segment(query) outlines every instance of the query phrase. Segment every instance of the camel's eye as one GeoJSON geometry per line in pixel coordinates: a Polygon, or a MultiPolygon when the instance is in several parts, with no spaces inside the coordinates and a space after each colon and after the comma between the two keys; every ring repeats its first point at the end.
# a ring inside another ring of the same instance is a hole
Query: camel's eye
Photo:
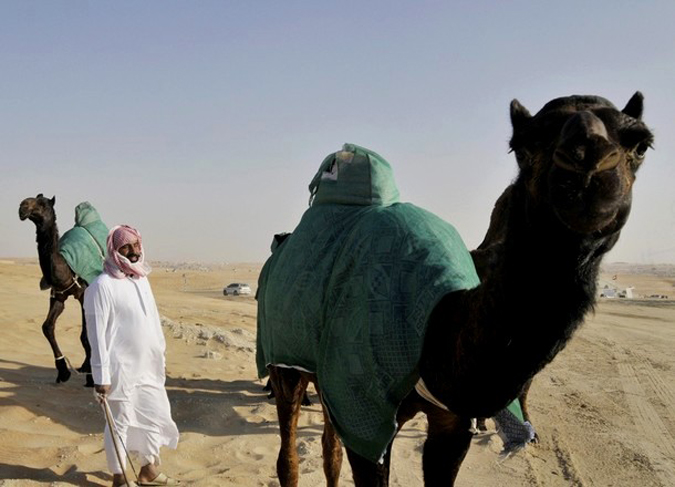
{"type": "Polygon", "coordinates": [[[524,165],[530,165],[530,161],[532,157],[532,153],[524,147],[521,147],[516,149],[512,149],[513,152],[515,152],[517,162],[521,167],[524,165]]]}
{"type": "Polygon", "coordinates": [[[634,152],[637,157],[642,158],[645,156],[646,151],[650,148],[649,144],[645,142],[641,142],[634,148],[634,152]]]}

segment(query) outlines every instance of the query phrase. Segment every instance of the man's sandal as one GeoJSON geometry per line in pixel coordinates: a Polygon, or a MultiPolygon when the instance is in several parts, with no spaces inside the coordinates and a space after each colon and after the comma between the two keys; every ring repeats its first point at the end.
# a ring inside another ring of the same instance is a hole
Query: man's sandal
{"type": "Polygon", "coordinates": [[[145,482],[138,482],[137,486],[163,486],[180,485],[180,481],[169,477],[163,473],[160,473],[156,478],[151,481],[145,482]]]}

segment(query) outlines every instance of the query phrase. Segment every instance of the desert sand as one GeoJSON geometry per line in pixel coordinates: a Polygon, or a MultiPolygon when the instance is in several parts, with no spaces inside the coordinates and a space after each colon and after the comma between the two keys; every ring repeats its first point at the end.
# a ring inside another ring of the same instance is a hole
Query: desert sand
{"type": "MultiPolygon", "coordinates": [[[[501,439],[492,431],[476,437],[458,477],[457,486],[675,486],[675,272],[625,266],[606,269],[601,282],[633,289],[635,299],[603,299],[566,349],[535,379],[530,398],[532,420],[542,440],[505,461],[500,461],[501,439]],[[668,295],[669,299],[642,299],[653,294],[668,295]]],[[[255,289],[260,265],[177,266],[164,263],[156,266],[150,277],[163,321],[167,345],[167,389],[181,437],[177,451],[163,450],[163,470],[192,486],[279,486],[274,469],[279,441],[275,407],[262,390],[263,382],[257,380],[255,365],[255,335],[256,303],[253,296],[223,297],[222,288],[230,282],[247,282],[255,289]]],[[[4,259],[0,261],[0,486],[103,486],[111,483],[102,448],[103,416],[82,376],[75,375],[65,384],[56,384],[52,353],[40,329],[48,308],[49,293],[39,291],[40,270],[34,260],[4,259]]],[[[391,486],[413,487],[422,485],[421,453],[426,423],[420,415],[404,427],[393,447],[391,486]]],[[[304,408],[300,421],[298,449],[301,457],[301,487],[324,485],[321,464],[321,412],[312,390],[313,406],[304,408]]],[[[70,301],[57,324],[57,339],[75,367],[82,363],[83,351],[79,343],[80,313],[78,302],[70,301]]],[[[342,471],[342,485],[354,485],[346,459],[342,471]]]]}

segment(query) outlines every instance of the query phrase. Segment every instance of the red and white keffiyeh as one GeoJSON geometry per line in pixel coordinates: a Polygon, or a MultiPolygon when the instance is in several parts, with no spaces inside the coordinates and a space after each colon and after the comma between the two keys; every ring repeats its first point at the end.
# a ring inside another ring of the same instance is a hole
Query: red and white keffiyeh
{"type": "Polygon", "coordinates": [[[107,256],[104,265],[105,270],[110,276],[120,279],[126,277],[139,278],[147,276],[151,271],[151,267],[144,260],[145,256],[142,244],[142,239],[140,233],[132,227],[125,225],[119,225],[112,228],[109,233],[107,239],[107,256]],[[137,241],[141,247],[141,253],[137,262],[133,263],[130,260],[119,253],[119,249],[125,245],[132,244],[137,241]]]}

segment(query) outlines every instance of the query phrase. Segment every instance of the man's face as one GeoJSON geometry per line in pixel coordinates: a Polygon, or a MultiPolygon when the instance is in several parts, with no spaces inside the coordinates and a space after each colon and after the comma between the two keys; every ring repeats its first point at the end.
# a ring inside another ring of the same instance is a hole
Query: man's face
{"type": "Polygon", "coordinates": [[[123,256],[127,258],[131,263],[135,263],[139,260],[141,253],[141,245],[137,239],[136,241],[126,244],[119,248],[118,252],[123,256]]]}

